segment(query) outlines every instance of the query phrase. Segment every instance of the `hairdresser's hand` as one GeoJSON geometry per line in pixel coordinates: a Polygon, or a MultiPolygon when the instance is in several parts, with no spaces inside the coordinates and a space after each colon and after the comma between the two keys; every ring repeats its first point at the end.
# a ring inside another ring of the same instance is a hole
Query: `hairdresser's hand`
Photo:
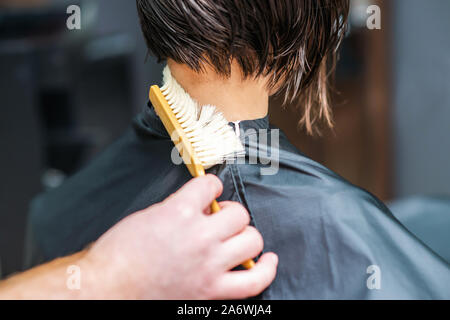
{"type": "Polygon", "coordinates": [[[99,283],[109,286],[107,298],[182,299],[238,299],[257,295],[271,283],[275,276],[277,264],[277,256],[272,253],[264,254],[253,269],[242,271],[228,271],[243,262],[258,255],[263,247],[263,240],[259,232],[254,228],[249,226],[249,214],[239,203],[227,202],[221,203],[222,211],[213,215],[207,215],[209,205],[222,191],[222,184],[216,176],[209,176],[193,179],[177,192],[161,203],[127,217],[101,237],[88,251],[81,264],[86,266],[83,277],[96,278],[99,283]]]}

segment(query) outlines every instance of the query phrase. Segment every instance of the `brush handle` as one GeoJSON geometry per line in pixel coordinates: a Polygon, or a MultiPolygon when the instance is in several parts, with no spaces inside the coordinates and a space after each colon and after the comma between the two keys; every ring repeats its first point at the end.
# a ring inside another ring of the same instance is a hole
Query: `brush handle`
{"type": "MultiPolygon", "coordinates": [[[[216,213],[220,211],[220,207],[216,200],[214,200],[211,204],[211,211],[212,213],[216,213]]],[[[252,260],[250,259],[241,264],[246,269],[250,269],[254,267],[255,266],[255,262],[252,260]]]]}
{"type": "Polygon", "coordinates": [[[210,209],[211,207],[211,213],[216,213],[220,211],[221,209],[217,201],[215,199],[211,204],[210,209]]]}

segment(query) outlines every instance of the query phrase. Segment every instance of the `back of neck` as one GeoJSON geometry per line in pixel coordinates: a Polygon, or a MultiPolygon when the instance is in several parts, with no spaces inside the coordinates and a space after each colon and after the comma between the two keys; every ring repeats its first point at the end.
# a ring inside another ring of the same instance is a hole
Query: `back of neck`
{"type": "Polygon", "coordinates": [[[268,105],[269,95],[266,87],[266,83],[263,78],[256,79],[250,78],[244,79],[238,65],[232,62],[232,69],[230,78],[226,78],[218,74],[209,66],[205,66],[205,72],[198,73],[183,64],[179,64],[169,59],[168,64],[173,76],[189,95],[201,105],[214,105],[222,113],[228,121],[251,120],[265,117],[268,112],[268,105]]]}

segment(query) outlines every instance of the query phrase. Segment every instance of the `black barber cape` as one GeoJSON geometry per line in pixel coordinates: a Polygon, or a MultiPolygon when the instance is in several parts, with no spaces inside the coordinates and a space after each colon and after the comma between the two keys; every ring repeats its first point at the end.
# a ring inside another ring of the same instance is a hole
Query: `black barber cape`
{"type": "MultiPolygon", "coordinates": [[[[208,171],[215,174],[224,182],[224,192],[219,200],[232,200],[241,202],[250,212],[253,225],[263,234],[266,251],[275,251],[280,257],[277,277],[273,283],[259,298],[268,299],[450,299],[450,264],[409,231],[394,217],[386,206],[370,194],[354,186],[326,168],[303,155],[290,144],[283,133],[279,131],[279,146],[276,139],[272,140],[275,131],[270,130],[267,118],[240,122],[239,129],[246,147],[248,159],[243,163],[229,163],[213,167],[208,171]],[[264,139],[259,130],[268,130],[269,136],[264,139]],[[249,161],[249,154],[257,154],[258,159],[249,161]],[[266,150],[268,145],[272,146],[271,152],[266,150]]],[[[171,158],[173,144],[152,107],[148,106],[136,119],[132,128],[86,168],[70,178],[60,187],[37,197],[33,202],[29,220],[28,251],[29,266],[78,251],[99,237],[112,226],[127,215],[164,199],[191,178],[184,165],[175,165],[171,158]]]]}

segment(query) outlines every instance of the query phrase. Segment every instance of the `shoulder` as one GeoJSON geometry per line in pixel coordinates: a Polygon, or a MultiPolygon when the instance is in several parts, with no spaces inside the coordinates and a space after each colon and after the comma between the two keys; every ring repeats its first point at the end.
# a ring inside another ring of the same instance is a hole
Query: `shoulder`
{"type": "MultiPolygon", "coordinates": [[[[280,135],[280,144],[278,159],[272,159],[273,163],[253,165],[249,164],[238,165],[238,171],[244,187],[241,198],[245,199],[246,204],[254,220],[255,225],[267,233],[271,233],[278,229],[282,229],[283,233],[275,238],[297,238],[308,237],[306,244],[321,242],[324,237],[332,237],[338,239],[357,237],[363,240],[365,232],[378,236],[383,234],[386,226],[396,225],[395,229],[400,228],[388,208],[372,194],[354,185],[324,166],[309,158],[297,150],[280,135]],[[264,174],[262,169],[273,166],[272,174],[264,174]]],[[[347,242],[348,248],[352,249],[352,244],[347,242]]]]}
{"type": "Polygon", "coordinates": [[[279,138],[276,147],[269,145],[271,138],[267,139],[267,145],[261,147],[261,143],[257,143],[258,153],[258,164],[246,163],[238,166],[240,174],[250,198],[258,198],[252,202],[277,201],[289,203],[293,206],[298,205],[298,211],[302,212],[302,208],[314,205],[320,207],[320,212],[327,213],[343,211],[349,208],[376,208],[383,212],[389,212],[386,206],[372,194],[353,184],[326,167],[308,157],[295,148],[280,130],[277,134],[279,138]]]}

